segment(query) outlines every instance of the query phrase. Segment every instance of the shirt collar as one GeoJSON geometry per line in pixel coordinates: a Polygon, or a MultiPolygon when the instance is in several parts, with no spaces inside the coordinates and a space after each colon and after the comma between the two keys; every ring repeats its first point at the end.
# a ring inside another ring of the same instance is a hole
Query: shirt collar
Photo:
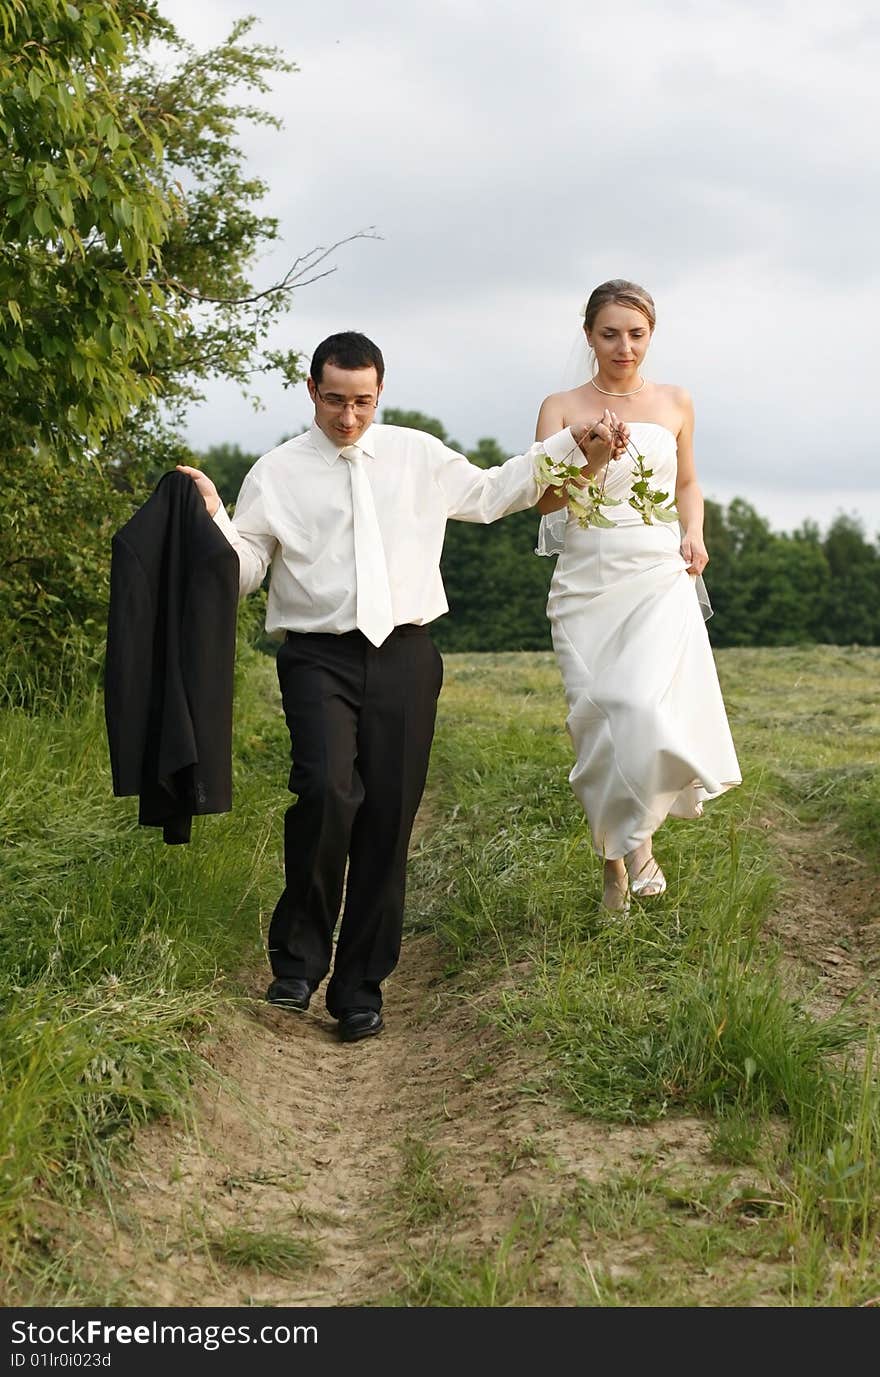
{"type": "MultiPolygon", "coordinates": [[[[309,438],[313,447],[329,466],[337,460],[345,446],[337,446],[314,421],[309,432],[309,438]]],[[[371,424],[359,439],[354,448],[371,458],[375,458],[375,441],[374,426],[371,424]]]]}

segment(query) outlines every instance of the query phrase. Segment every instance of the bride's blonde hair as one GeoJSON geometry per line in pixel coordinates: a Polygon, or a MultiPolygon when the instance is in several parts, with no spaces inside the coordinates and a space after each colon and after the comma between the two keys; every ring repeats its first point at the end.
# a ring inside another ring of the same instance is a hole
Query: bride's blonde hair
{"type": "Polygon", "coordinates": [[[656,312],[652,296],[639,284],[623,279],[612,279],[598,286],[591,292],[584,309],[584,326],[592,331],[597,315],[602,308],[611,303],[618,304],[638,310],[646,317],[653,332],[656,321],[656,312]]]}

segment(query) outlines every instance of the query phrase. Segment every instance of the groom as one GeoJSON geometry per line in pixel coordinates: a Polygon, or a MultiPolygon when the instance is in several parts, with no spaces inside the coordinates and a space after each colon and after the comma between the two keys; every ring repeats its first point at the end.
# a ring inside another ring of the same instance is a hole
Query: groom
{"type": "Polygon", "coordinates": [[[181,466],[197,485],[209,511],[239,555],[241,597],[258,588],[271,568],[266,629],[280,639],[276,665],[293,752],[289,788],[297,797],[284,816],[285,886],[269,924],[268,951],[274,977],[266,998],[285,1009],[303,1011],[333,963],[325,1002],[346,1043],[367,1038],[382,1030],[382,983],[395,967],[400,954],[408,842],[425,782],[443,670],[428,624],[448,610],[439,565],[447,518],[486,523],[534,504],[545,488],[534,475],[539,458],[571,463],[579,445],[589,473],[607,459],[612,438],[603,426],[568,428],[497,467],[482,470],[429,434],[373,421],[385,379],[380,349],[362,334],[347,331],[325,339],[314,352],[307,384],[315,415],[311,428],[260,457],[243,482],[231,522],[210,479],[197,469],[181,466]],[[344,891],[345,899],[335,957],[331,946],[344,891]]]}

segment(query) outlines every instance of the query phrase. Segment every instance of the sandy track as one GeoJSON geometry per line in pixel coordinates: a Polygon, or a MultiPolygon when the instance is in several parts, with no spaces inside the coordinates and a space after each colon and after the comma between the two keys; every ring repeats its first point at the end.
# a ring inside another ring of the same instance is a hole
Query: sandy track
{"type": "MultiPolygon", "coordinates": [[[[648,1154],[657,1168],[696,1177],[707,1171],[708,1125],[694,1118],[674,1118],[635,1128],[594,1123],[567,1112],[547,1090],[548,1072],[536,1052],[503,1038],[480,1019],[480,1000],[443,975],[442,954],[432,936],[407,937],[400,966],[386,986],[384,1032],[354,1046],[340,1043],[319,989],[307,1014],[289,1014],[265,1004],[266,971],[259,967],[245,979],[248,995],[232,1002],[205,1053],[216,1074],[197,1089],[195,1120],[188,1128],[161,1122],[138,1133],[135,1157],[115,1206],[115,1226],[95,1219],[91,1246],[108,1255],[119,1281],[119,1304],[158,1306],[356,1306],[389,1303],[422,1242],[438,1240],[408,1225],[393,1197],[407,1139],[431,1145],[459,1202],[440,1241],[491,1253],[529,1200],[553,1204],[575,1180],[638,1167],[648,1154]],[[213,1254],[209,1243],[230,1228],[297,1237],[316,1246],[318,1259],[291,1279],[279,1278],[266,1269],[233,1267],[213,1254]]],[[[811,1007],[817,1015],[832,1012],[848,994],[876,1007],[875,976],[880,947],[876,896],[854,858],[840,862],[840,841],[830,831],[778,833],[788,879],[768,925],[800,980],[812,981],[811,1007]]],[[[551,1255],[539,1260],[534,1304],[572,1305],[572,1260],[551,1255]]],[[[611,1249],[603,1262],[612,1271],[628,1264],[611,1249]]]]}

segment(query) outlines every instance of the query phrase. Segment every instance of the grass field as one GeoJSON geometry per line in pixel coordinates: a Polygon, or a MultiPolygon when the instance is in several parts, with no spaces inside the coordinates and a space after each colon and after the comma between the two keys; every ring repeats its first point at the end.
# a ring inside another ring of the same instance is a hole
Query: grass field
{"type": "MultiPolygon", "coordinates": [[[[580,1304],[857,1305],[877,1301],[880,1115],[870,981],[828,1012],[811,1001],[812,975],[773,933],[770,915],[798,900],[778,837],[835,838],[833,850],[816,857],[830,885],[848,855],[859,863],[865,912],[840,937],[859,945],[867,974],[876,951],[880,716],[876,690],[880,652],[855,647],[722,651],[716,656],[744,776],[744,785],[711,804],[700,824],[669,822],[656,839],[670,891],[623,922],[600,910],[600,870],[565,778],[571,761],[559,675],[550,655],[449,656],[422,835],[410,868],[409,930],[436,932],[465,999],[479,989],[487,1027],[548,1061],[550,1094],[588,1120],[642,1132],[681,1115],[709,1126],[712,1169],[688,1180],[644,1156],[642,1169],[609,1175],[525,1210],[502,1244],[482,1255],[455,1249],[446,1226],[465,1195],[443,1180],[443,1158],[414,1130],[402,1150],[401,1178],[389,1199],[406,1239],[393,1304],[527,1305],[541,1243],[576,1237],[641,1250],[636,1274],[581,1265],[580,1304]]],[[[138,1123],[161,1116],[182,1124],[192,1112],[191,1082],[210,1073],[199,1052],[207,1029],[220,1027],[241,966],[258,958],[278,882],[288,747],[271,662],[244,652],[237,674],[234,811],[226,817],[197,820],[192,845],[170,849],[136,824],[136,801],[112,799],[99,696],[63,712],[3,710],[0,804],[0,1274],[6,1297],[32,1304],[77,1298],[76,1280],[53,1255],[48,1219],[59,1202],[73,1214],[103,1192],[112,1208],[116,1168],[138,1123]]],[[[228,1232],[213,1239],[216,1254],[290,1273],[309,1260],[274,1235],[257,1238],[228,1232]]]]}
{"type": "MultiPolygon", "coordinates": [[[[844,1004],[828,1018],[811,1014],[804,971],[802,998],[781,975],[779,946],[764,936],[765,922],[784,882],[775,822],[807,832],[819,820],[839,826],[839,847],[854,845],[865,866],[865,918],[876,936],[880,708],[875,688],[880,655],[869,649],[811,648],[719,652],[719,668],[744,773],[744,785],[710,804],[700,824],[669,821],[655,843],[671,885],[660,903],[635,906],[627,923],[600,910],[601,865],[588,846],[580,811],[564,785],[571,750],[559,728],[565,705],[551,655],[465,657],[450,665],[433,776],[437,821],[415,862],[423,921],[439,928],[458,966],[516,973],[491,1014],[515,1038],[530,1037],[551,1049],[559,1091],[582,1113],[612,1122],[647,1122],[676,1112],[710,1115],[720,1164],[758,1172],[754,1193],[775,1227],[748,1231],[759,1254],[768,1244],[810,1261],[790,1296],[799,1303],[846,1303],[876,1295],[880,1109],[876,1079],[873,1013],[844,1004]]],[[[668,1288],[670,1268],[661,1243],[655,1269],[668,1288]]],[[[743,1246],[741,1229],[721,1231],[733,1251],[743,1246]]]]}

